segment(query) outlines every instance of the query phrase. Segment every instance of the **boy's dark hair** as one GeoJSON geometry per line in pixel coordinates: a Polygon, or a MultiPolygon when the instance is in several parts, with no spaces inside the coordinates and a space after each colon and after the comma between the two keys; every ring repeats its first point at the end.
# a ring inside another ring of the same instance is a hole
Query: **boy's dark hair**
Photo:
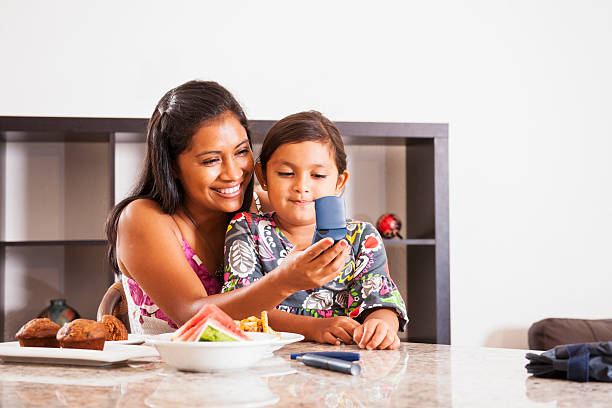
{"type": "MultiPolygon", "coordinates": [[[[234,114],[246,131],[250,146],[251,138],[246,117],[240,105],[228,90],[215,82],[194,80],[185,83],[167,92],[159,101],[148,123],[146,139],[146,153],[142,171],[136,184],[128,197],[116,205],[111,211],[106,223],[106,231],[108,242],[107,258],[115,272],[119,273],[116,255],[116,245],[118,222],[122,211],[131,202],[140,198],[146,198],[155,201],[166,214],[174,214],[182,204],[184,192],[180,182],[173,176],[173,167],[179,155],[189,148],[193,136],[201,126],[228,113],[234,114]]],[[[252,178],[245,192],[243,205],[238,211],[248,211],[252,199],[254,182],[252,178]]]]}
{"type": "Polygon", "coordinates": [[[266,166],[275,151],[282,145],[290,143],[298,143],[306,141],[318,141],[329,144],[332,151],[339,174],[345,171],[347,166],[346,154],[344,150],[344,144],[338,128],[327,118],[319,112],[311,110],[290,115],[278,121],[268,132],[263,142],[260,155],[258,160],[265,176],[266,166]]]}

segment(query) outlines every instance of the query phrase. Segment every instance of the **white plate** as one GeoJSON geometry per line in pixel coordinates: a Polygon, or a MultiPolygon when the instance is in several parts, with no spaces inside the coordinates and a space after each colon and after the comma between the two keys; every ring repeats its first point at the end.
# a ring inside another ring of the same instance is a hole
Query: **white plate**
{"type": "Polygon", "coordinates": [[[169,341],[174,333],[167,333],[151,337],[146,342],[153,345],[158,351],[163,361],[176,368],[181,370],[206,372],[244,368],[251,366],[269,353],[271,345],[279,342],[278,336],[272,334],[247,332],[252,341],[203,342],[191,342],[169,341]]]}
{"type": "Polygon", "coordinates": [[[271,345],[271,352],[275,351],[279,349],[285,345],[304,340],[304,336],[300,334],[288,332],[277,332],[281,335],[281,339],[278,342],[271,345]]]}
{"type": "Polygon", "coordinates": [[[7,342],[5,343],[0,343],[0,359],[4,362],[53,364],[81,365],[92,366],[105,366],[127,362],[128,359],[157,356],[158,354],[152,347],[117,344],[113,344],[113,342],[106,342],[103,351],[93,350],[61,348],[27,347],[20,347],[18,342],[7,342]]]}
{"type": "Polygon", "coordinates": [[[120,340],[112,341],[112,344],[116,344],[135,345],[145,343],[147,336],[139,334],[128,334],[128,339],[126,340],[120,340]]]}

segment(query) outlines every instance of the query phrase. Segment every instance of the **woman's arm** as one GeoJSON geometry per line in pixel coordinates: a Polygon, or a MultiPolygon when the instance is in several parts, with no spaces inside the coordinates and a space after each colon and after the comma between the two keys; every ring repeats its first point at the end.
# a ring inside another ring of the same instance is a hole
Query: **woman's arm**
{"type": "Polygon", "coordinates": [[[344,248],[337,244],[330,248],[331,242],[321,241],[307,250],[297,254],[276,270],[248,286],[231,292],[209,296],[185,257],[180,241],[180,234],[172,218],[168,215],[163,213],[156,203],[145,199],[134,201],[125,208],[119,220],[117,246],[117,254],[121,271],[129,277],[137,281],[140,286],[157,305],[165,313],[179,326],[189,319],[206,303],[214,303],[237,320],[267,309],[271,309],[295,291],[319,286],[333,279],[337,274],[345,259],[344,248]],[[305,265],[310,265],[306,272],[297,275],[294,271],[305,265]]]}

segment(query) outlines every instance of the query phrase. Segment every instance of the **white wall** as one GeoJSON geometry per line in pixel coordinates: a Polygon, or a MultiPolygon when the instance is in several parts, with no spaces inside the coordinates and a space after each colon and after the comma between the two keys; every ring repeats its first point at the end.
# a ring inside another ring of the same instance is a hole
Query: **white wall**
{"type": "Polygon", "coordinates": [[[165,90],[192,78],[215,79],[233,91],[253,119],[275,119],[299,110],[317,108],[334,120],[450,123],[451,296],[452,339],[454,344],[526,347],[526,330],[533,321],[550,316],[597,318],[611,317],[608,299],[612,280],[611,262],[606,254],[612,225],[611,186],[612,75],[612,4],[608,1],[409,1],[399,2],[313,1],[305,3],[242,1],[223,4],[198,2],[88,2],[4,1],[0,5],[0,51],[0,115],[30,115],[147,117],[165,90]]]}

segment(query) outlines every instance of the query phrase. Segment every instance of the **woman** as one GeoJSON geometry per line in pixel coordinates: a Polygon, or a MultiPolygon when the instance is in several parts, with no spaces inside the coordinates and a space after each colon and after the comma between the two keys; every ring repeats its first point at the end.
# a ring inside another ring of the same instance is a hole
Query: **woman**
{"type": "Polygon", "coordinates": [[[240,105],[226,89],[214,82],[190,81],[166,93],[159,102],[148,124],[145,162],[139,181],[130,196],[115,206],[106,222],[110,264],[120,273],[127,298],[132,333],[153,334],[172,331],[185,322],[207,302],[215,303],[234,318],[239,319],[274,307],[293,292],[320,286],[335,278],[345,263],[347,245],[341,241],[334,245],[328,240],[321,241],[303,251],[291,254],[276,272],[238,290],[222,294],[218,271],[222,268],[224,239],[227,226],[235,212],[249,210],[253,195],[253,158],[247,120],[240,105]]]}

